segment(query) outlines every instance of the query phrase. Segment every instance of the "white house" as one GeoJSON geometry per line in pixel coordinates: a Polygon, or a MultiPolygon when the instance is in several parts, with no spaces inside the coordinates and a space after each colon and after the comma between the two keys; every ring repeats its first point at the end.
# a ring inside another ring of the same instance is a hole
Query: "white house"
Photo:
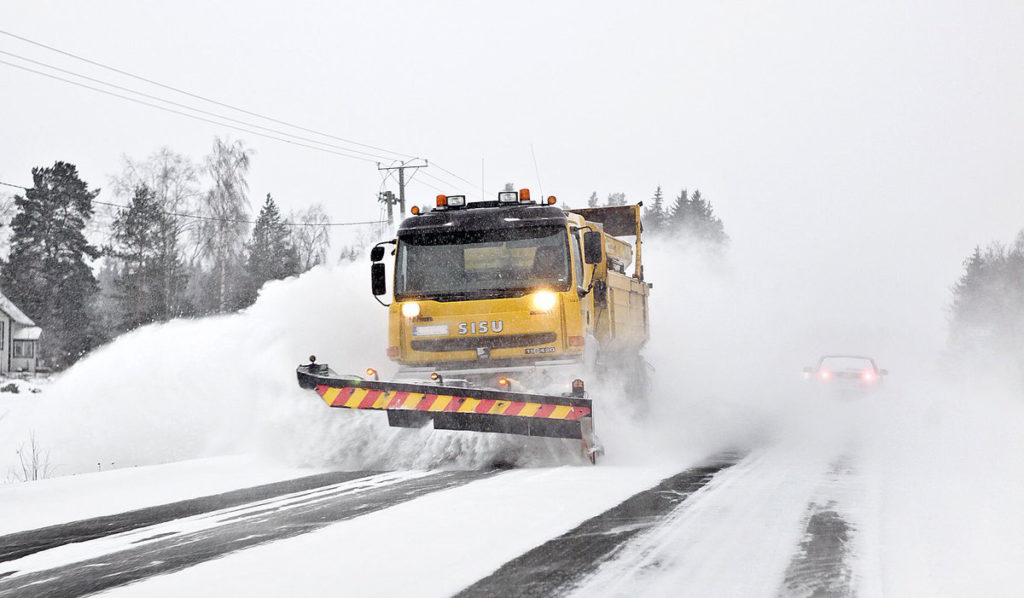
{"type": "Polygon", "coordinates": [[[0,291],[0,375],[6,375],[13,372],[37,372],[37,345],[42,332],[40,328],[4,295],[0,291]]]}

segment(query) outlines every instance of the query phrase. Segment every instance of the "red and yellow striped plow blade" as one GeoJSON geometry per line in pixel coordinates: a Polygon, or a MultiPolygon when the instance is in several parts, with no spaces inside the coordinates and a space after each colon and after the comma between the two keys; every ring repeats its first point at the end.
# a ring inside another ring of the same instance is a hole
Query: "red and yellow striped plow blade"
{"type": "Polygon", "coordinates": [[[578,420],[591,414],[590,407],[555,404],[542,402],[476,398],[469,396],[373,389],[350,386],[335,387],[327,385],[316,385],[316,391],[329,406],[354,409],[399,410],[445,413],[470,413],[559,420],[578,420]]]}

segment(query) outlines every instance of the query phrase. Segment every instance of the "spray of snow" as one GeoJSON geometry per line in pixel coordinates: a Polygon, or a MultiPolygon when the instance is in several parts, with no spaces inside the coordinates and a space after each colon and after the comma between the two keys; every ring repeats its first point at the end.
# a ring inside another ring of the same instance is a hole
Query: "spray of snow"
{"type": "Polygon", "coordinates": [[[563,454],[575,455],[580,451],[561,440],[507,438],[496,435],[388,428],[382,414],[329,409],[314,394],[297,388],[293,367],[315,353],[339,371],[358,372],[370,364],[387,376],[390,365],[383,354],[386,343],[386,316],[369,294],[365,263],[329,268],[317,268],[297,278],[267,283],[254,306],[240,314],[194,320],[178,320],[141,328],[94,352],[59,378],[46,392],[34,396],[35,404],[0,423],[10,444],[30,430],[45,444],[57,475],[231,453],[256,451],[291,464],[348,468],[381,468],[482,467],[496,463],[537,464],[560,461],[563,454]]]}

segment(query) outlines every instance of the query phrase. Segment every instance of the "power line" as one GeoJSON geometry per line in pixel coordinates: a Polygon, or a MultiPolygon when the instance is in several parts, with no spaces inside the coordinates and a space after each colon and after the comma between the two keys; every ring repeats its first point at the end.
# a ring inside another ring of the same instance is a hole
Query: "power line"
{"type": "Polygon", "coordinates": [[[180,111],[116,93],[111,91],[95,87],[23,66],[0,60],[0,64],[3,64],[53,79],[122,99],[209,123],[298,146],[367,162],[376,163],[376,160],[311,145],[259,132],[180,111]]]}
{"type": "MultiPolygon", "coordinates": [[[[342,151],[334,151],[279,137],[176,110],[87,85],[6,61],[0,63],[23,70],[122,99],[246,133],[340,156],[370,162],[375,161],[352,154],[358,154],[379,158],[384,157],[372,153],[327,143],[212,112],[90,77],[82,74],[30,59],[20,55],[0,50],[4,54],[51,69],[160,102],[229,121],[307,142],[334,148],[342,151]]],[[[295,124],[223,102],[151,79],[0,29],[0,34],[19,40],[100,68],[196,99],[291,128],[345,143],[412,159],[411,155],[381,147],[359,142],[295,124]]],[[[479,189],[486,195],[484,188],[435,163],[437,168],[463,182],[479,189]]],[[[444,191],[421,180],[417,182],[444,193],[444,191]]],[[[450,183],[432,175],[427,175],[446,186],[450,183]]]]}
{"type": "MultiPolygon", "coordinates": [[[[341,152],[334,151],[266,134],[165,107],[95,87],[20,65],[1,60],[0,63],[59,81],[157,109],[205,122],[311,149],[354,159],[371,162],[376,161],[342,152],[353,152],[384,159],[384,156],[354,150],[304,137],[218,114],[162,98],[107,82],[1,50],[1,53],[45,67],[114,88],[193,111],[283,135],[341,150],[341,152]]],[[[481,186],[472,183],[445,168],[438,166],[443,171],[483,191],[481,186]]],[[[450,182],[429,173],[423,173],[443,185],[452,186],[450,182]]],[[[449,191],[422,181],[417,182],[441,193],[449,191]]],[[[382,187],[386,182],[389,174],[382,182],[382,187]]]]}
{"type": "MultiPolygon", "coordinates": [[[[256,221],[251,220],[223,218],[217,217],[166,211],[161,211],[162,214],[199,220],[247,224],[256,224],[256,221]]],[[[327,223],[295,223],[286,221],[281,224],[289,226],[355,226],[360,225],[379,224],[378,220],[373,221],[351,222],[327,223]]],[[[125,209],[130,207],[125,205],[94,200],[91,202],[95,204],[125,209]]]]}
{"type": "Polygon", "coordinates": [[[446,173],[482,191],[486,196],[486,191],[481,185],[471,182],[464,178],[445,168],[439,164],[436,161],[431,164],[446,173]]]}
{"type": "MultiPolygon", "coordinates": [[[[185,213],[159,210],[163,214],[173,216],[206,221],[213,221],[248,224],[256,224],[256,221],[251,220],[223,218],[185,213]]],[[[372,221],[350,222],[318,223],[304,223],[282,222],[287,226],[358,226],[363,225],[380,224],[379,220],[372,221]]],[[[123,209],[129,208],[129,206],[105,201],[93,200],[92,203],[94,204],[123,209]]],[[[21,189],[28,191],[30,188],[0,181],[0,185],[21,189]]]]}
{"type": "Polygon", "coordinates": [[[355,141],[301,126],[241,108],[147,78],[56,48],[9,32],[1,29],[0,34],[67,56],[110,71],[197,99],[253,116],[272,122],[346,143],[408,158],[414,157],[404,153],[355,141]]]}
{"type": "Polygon", "coordinates": [[[133,94],[182,108],[266,131],[333,148],[348,152],[359,154],[379,159],[391,159],[385,156],[348,148],[338,145],[320,141],[281,130],[268,127],[205,110],[150,94],[118,85],[22,56],[8,51],[0,50],[0,53],[34,64],[133,94]]]}

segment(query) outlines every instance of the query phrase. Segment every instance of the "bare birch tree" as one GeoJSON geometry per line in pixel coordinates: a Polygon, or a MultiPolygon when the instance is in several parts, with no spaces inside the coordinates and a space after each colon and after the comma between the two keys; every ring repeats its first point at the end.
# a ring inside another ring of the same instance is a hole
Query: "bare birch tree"
{"type": "Polygon", "coordinates": [[[240,141],[232,142],[216,138],[211,152],[206,159],[206,169],[212,180],[213,186],[205,195],[200,205],[200,215],[204,218],[200,223],[197,237],[201,256],[212,261],[218,287],[217,298],[217,312],[227,311],[230,292],[228,285],[228,269],[237,261],[248,231],[251,207],[247,196],[248,186],[246,179],[250,165],[250,159],[253,152],[240,141]]]}
{"type": "Polygon", "coordinates": [[[140,186],[144,186],[152,192],[159,208],[164,213],[156,251],[160,257],[163,320],[181,315],[186,274],[184,265],[187,260],[185,249],[187,235],[199,232],[195,220],[181,216],[197,209],[196,203],[200,196],[198,167],[188,157],[174,152],[167,147],[163,147],[142,162],[136,162],[127,157],[123,158],[123,173],[112,180],[114,192],[120,197],[130,198],[140,186]]]}
{"type": "Polygon", "coordinates": [[[328,250],[330,246],[330,232],[329,219],[321,204],[316,204],[306,209],[290,213],[289,222],[296,225],[292,227],[293,245],[298,250],[300,271],[304,272],[319,264],[326,263],[328,250]]]}

